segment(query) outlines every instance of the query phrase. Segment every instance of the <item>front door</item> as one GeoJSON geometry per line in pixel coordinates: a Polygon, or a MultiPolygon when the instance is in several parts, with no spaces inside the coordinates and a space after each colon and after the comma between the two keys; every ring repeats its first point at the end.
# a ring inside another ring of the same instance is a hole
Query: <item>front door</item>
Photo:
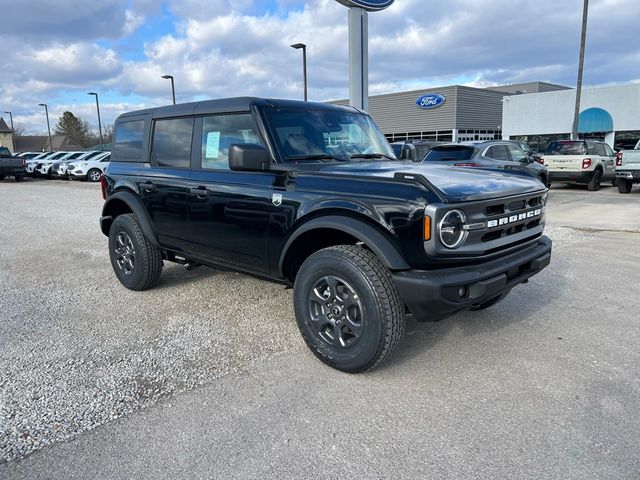
{"type": "Polygon", "coordinates": [[[201,258],[228,265],[263,273],[268,271],[268,243],[267,238],[273,186],[275,175],[267,172],[235,172],[230,170],[228,161],[229,147],[234,144],[245,143],[263,144],[252,116],[248,113],[214,115],[198,118],[195,129],[200,133],[194,141],[194,152],[199,145],[199,157],[195,162],[190,180],[189,193],[190,239],[194,253],[201,258]]]}

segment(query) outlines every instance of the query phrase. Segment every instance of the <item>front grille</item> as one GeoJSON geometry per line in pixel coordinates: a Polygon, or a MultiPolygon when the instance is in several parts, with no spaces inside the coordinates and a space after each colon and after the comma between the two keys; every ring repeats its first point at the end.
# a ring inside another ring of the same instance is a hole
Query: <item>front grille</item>
{"type": "Polygon", "coordinates": [[[446,212],[455,209],[463,211],[466,217],[467,236],[464,242],[458,249],[448,249],[441,245],[437,235],[425,244],[425,249],[430,255],[438,257],[474,257],[498,254],[534,240],[542,234],[544,227],[544,191],[531,194],[518,195],[501,199],[485,200],[464,203],[428,206],[426,213],[435,220],[434,224],[438,225],[446,212]]]}

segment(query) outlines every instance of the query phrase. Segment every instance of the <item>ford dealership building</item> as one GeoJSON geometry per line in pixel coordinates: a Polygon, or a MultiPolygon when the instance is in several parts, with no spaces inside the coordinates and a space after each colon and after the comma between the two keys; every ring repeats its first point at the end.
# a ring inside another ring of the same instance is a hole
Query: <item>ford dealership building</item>
{"type": "MultiPolygon", "coordinates": [[[[369,98],[369,111],[390,142],[411,139],[425,139],[441,141],[489,140],[502,138],[503,126],[502,114],[504,97],[519,94],[569,90],[568,87],[542,82],[527,83],[485,88],[479,88],[457,85],[371,96],[369,98]]],[[[341,100],[333,103],[347,105],[349,100],[341,100]]]]}

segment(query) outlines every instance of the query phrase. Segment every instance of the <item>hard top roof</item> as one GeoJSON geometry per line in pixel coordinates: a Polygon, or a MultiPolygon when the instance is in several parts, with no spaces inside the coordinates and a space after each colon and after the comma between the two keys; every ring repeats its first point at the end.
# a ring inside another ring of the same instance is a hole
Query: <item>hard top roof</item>
{"type": "Polygon", "coordinates": [[[271,99],[252,97],[235,97],[232,98],[209,100],[157,107],[124,113],[118,117],[120,119],[133,116],[150,115],[154,117],[170,117],[191,115],[198,114],[213,114],[217,113],[249,111],[252,106],[283,108],[299,108],[329,110],[339,110],[355,112],[360,111],[354,107],[339,106],[325,103],[315,102],[307,102],[295,100],[271,99]]]}

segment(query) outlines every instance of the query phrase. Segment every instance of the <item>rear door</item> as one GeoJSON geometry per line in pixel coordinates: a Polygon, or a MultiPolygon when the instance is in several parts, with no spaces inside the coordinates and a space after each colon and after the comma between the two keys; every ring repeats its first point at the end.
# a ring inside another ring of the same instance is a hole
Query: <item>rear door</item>
{"type": "Polygon", "coordinates": [[[191,148],[193,136],[194,118],[190,117],[160,118],[153,120],[151,132],[150,149],[150,167],[143,176],[137,177],[137,183],[145,206],[156,231],[160,243],[169,249],[180,251],[188,248],[188,210],[189,180],[191,161],[191,148]]]}
{"type": "Polygon", "coordinates": [[[216,262],[259,272],[268,272],[268,228],[272,194],[275,174],[266,172],[235,172],[230,170],[228,161],[229,147],[234,144],[247,143],[265,145],[250,112],[211,115],[198,118],[196,125],[197,136],[194,140],[194,164],[189,192],[190,238],[193,250],[199,257],[216,262]]]}

